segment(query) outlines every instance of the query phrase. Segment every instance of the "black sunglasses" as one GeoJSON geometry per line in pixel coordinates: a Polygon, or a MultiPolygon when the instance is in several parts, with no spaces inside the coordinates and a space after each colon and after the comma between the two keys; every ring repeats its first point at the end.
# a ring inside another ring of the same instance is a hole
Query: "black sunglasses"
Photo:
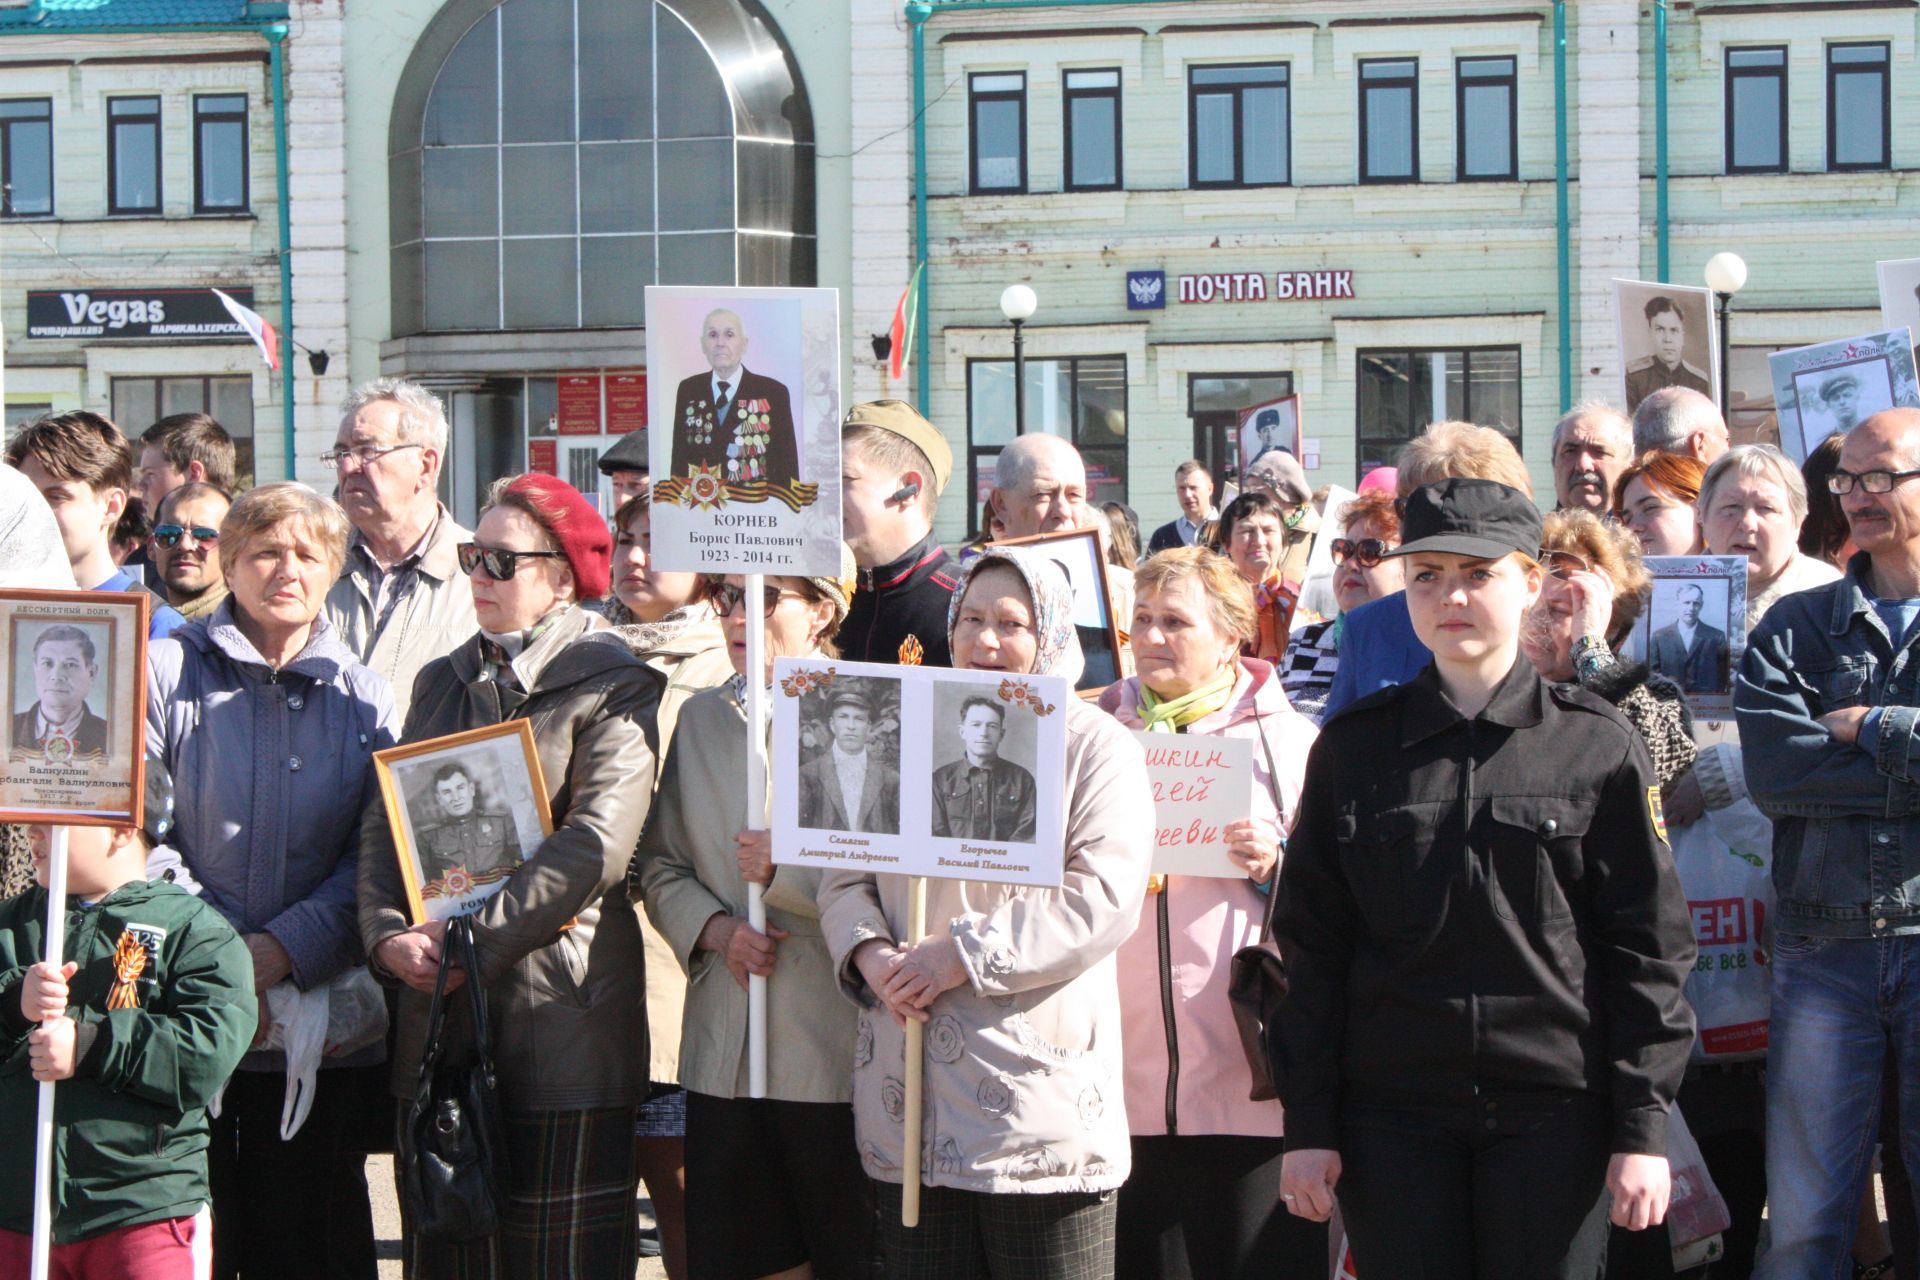
{"type": "Polygon", "coordinates": [[[1383,539],[1371,538],[1356,541],[1339,537],[1331,543],[1331,558],[1336,566],[1342,565],[1349,559],[1353,559],[1363,568],[1377,567],[1391,548],[1383,539]]]}
{"type": "Polygon", "coordinates": [[[184,536],[190,535],[200,545],[213,545],[219,541],[219,533],[218,529],[201,526],[185,526],[169,523],[164,523],[155,526],[152,532],[153,539],[162,547],[173,549],[179,544],[184,536]]]}
{"type": "MultiPolygon", "coordinates": [[[[721,618],[729,617],[746,600],[747,592],[743,586],[723,583],[714,587],[710,601],[721,618]]],[[[781,599],[789,595],[799,596],[799,592],[791,592],[774,585],[762,585],[763,616],[771,617],[781,599]]]]}
{"type": "Polygon", "coordinates": [[[474,543],[462,543],[457,546],[458,565],[463,573],[471,575],[478,569],[484,568],[488,577],[498,581],[510,580],[514,577],[522,559],[535,558],[566,559],[565,553],[557,551],[516,551],[482,547],[474,543]]]}

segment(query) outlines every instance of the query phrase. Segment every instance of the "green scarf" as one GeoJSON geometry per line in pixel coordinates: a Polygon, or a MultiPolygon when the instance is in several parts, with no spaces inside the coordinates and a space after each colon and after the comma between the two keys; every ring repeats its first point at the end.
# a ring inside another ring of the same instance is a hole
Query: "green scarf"
{"type": "Polygon", "coordinates": [[[1142,683],[1140,687],[1141,700],[1137,708],[1144,731],[1173,733],[1223,708],[1230,699],[1238,674],[1238,663],[1223,667],[1213,679],[1181,697],[1163,701],[1142,683]]]}

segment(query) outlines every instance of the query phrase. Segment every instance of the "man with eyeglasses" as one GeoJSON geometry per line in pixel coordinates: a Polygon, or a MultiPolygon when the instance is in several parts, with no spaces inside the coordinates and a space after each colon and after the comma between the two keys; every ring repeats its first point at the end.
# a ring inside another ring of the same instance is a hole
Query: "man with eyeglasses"
{"type": "Polygon", "coordinates": [[[402,379],[381,377],[356,389],[345,402],[335,445],[322,459],[338,474],[336,496],[354,527],[344,570],[327,597],[325,613],[357,658],[389,681],[403,721],[417,674],[429,661],[449,653],[477,630],[470,585],[456,563],[456,547],[473,535],[456,523],[436,494],[450,430],[440,400],[425,389],[402,379]]]}
{"type": "Polygon", "coordinates": [[[1893,409],[1873,415],[1847,436],[1828,488],[1838,496],[1858,550],[1841,580],[1782,597],[1752,632],[1734,692],[1749,793],[1774,824],[1773,878],[1780,897],[1773,914],[1766,1148],[1770,1248],[1755,1274],[1762,1280],[1841,1274],[1848,1264],[1861,1188],[1877,1135],[1875,1105],[1884,1066],[1898,1054],[1900,1146],[1908,1169],[1920,1167],[1920,1077],[1906,1056],[1920,1039],[1920,624],[1920,409],[1893,409]]]}
{"type": "Polygon", "coordinates": [[[228,594],[221,565],[218,542],[220,526],[231,504],[227,494],[213,484],[193,481],[171,490],[160,502],[150,540],[151,556],[168,602],[189,621],[209,616],[228,594]]]}

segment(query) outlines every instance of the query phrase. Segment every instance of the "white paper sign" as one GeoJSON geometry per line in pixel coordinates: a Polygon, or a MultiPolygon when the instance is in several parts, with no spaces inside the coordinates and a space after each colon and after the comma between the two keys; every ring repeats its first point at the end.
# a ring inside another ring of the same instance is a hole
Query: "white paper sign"
{"type": "Polygon", "coordinates": [[[1152,873],[1220,878],[1242,878],[1247,873],[1231,860],[1223,830],[1228,824],[1251,816],[1253,776],[1253,743],[1250,739],[1140,732],[1133,733],[1144,750],[1156,811],[1152,873]]]}
{"type": "Polygon", "coordinates": [[[1064,721],[1074,692],[1062,678],[779,657],[775,663],[772,759],[773,860],[778,864],[1052,887],[1060,884],[1064,865],[1064,721]]]}
{"type": "Polygon", "coordinates": [[[1331,545],[1334,540],[1345,536],[1345,512],[1347,505],[1359,497],[1355,491],[1337,485],[1329,486],[1324,505],[1320,527],[1310,550],[1305,579],[1310,582],[1318,578],[1330,577],[1333,572],[1331,545]]]}
{"type": "Polygon", "coordinates": [[[663,570],[715,573],[835,576],[840,571],[840,375],[838,295],[830,289],[648,287],[645,295],[652,493],[651,552],[663,570]]]}

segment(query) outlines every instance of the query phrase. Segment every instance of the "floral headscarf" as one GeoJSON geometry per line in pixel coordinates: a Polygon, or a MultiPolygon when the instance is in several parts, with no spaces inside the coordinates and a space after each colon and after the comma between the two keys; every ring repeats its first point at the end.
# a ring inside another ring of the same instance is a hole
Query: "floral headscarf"
{"type": "Polygon", "coordinates": [[[1032,674],[1060,676],[1075,685],[1083,672],[1084,658],[1074,624],[1075,604],[1071,585],[1064,570],[1056,562],[1041,555],[990,548],[963,566],[961,582],[950,600],[947,628],[950,645],[962,603],[978,574],[989,568],[1008,565],[1016,570],[1024,581],[1033,606],[1038,646],[1032,674]]]}

